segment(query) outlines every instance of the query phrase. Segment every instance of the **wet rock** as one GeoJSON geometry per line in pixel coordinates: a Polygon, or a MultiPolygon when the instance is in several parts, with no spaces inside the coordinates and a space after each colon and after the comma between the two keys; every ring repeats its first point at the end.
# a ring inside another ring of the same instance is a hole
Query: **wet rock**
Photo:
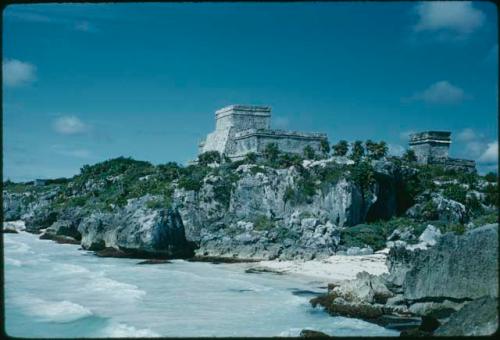
{"type": "Polygon", "coordinates": [[[450,317],[448,321],[437,329],[434,334],[440,336],[480,336],[491,335],[498,331],[498,298],[486,296],[477,299],[469,303],[450,317]]]}
{"type": "Polygon", "coordinates": [[[305,329],[301,331],[299,336],[301,337],[310,338],[321,338],[330,337],[329,335],[319,331],[305,329]]]}
{"type": "Polygon", "coordinates": [[[131,256],[122,250],[111,247],[107,247],[103,249],[95,252],[95,255],[99,257],[107,257],[126,258],[131,256]]]}
{"type": "Polygon", "coordinates": [[[61,244],[80,244],[80,241],[72,237],[61,235],[57,235],[51,232],[44,232],[39,238],[43,240],[51,240],[61,244]]]}
{"type": "Polygon", "coordinates": [[[151,259],[149,260],[145,260],[137,263],[138,265],[153,264],[161,264],[170,263],[172,262],[165,259],[151,259]]]}

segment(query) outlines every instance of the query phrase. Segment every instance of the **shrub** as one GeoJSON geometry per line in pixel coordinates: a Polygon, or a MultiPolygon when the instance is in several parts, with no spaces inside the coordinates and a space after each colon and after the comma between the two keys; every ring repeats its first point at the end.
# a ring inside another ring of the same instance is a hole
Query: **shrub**
{"type": "Polygon", "coordinates": [[[247,164],[252,164],[256,163],[257,159],[257,154],[253,152],[252,152],[245,154],[244,162],[247,164]]]}
{"type": "Polygon", "coordinates": [[[231,195],[232,189],[232,184],[229,179],[224,179],[215,185],[213,189],[214,191],[214,199],[219,202],[225,207],[228,208],[230,204],[231,195]]]}
{"type": "Polygon", "coordinates": [[[355,183],[360,187],[363,197],[366,193],[371,185],[375,183],[374,172],[373,168],[369,162],[363,161],[364,162],[359,162],[351,166],[350,171],[351,169],[351,177],[354,183],[355,183]]]}
{"type": "Polygon", "coordinates": [[[280,152],[279,153],[279,149],[276,143],[270,143],[268,144],[267,144],[263,152],[263,154],[266,160],[267,160],[270,162],[276,162],[277,159],[280,152]]]}
{"type": "Polygon", "coordinates": [[[497,182],[498,180],[498,176],[497,174],[493,172],[488,172],[484,177],[485,180],[491,183],[497,182]]]}
{"type": "Polygon", "coordinates": [[[413,149],[409,149],[407,150],[406,150],[402,157],[403,161],[407,162],[408,163],[413,163],[417,161],[417,158],[415,153],[413,149]]]}
{"type": "Polygon", "coordinates": [[[466,202],[467,190],[460,185],[458,184],[449,184],[451,185],[447,185],[443,191],[443,196],[446,196],[445,197],[461,203],[466,205],[466,202]]]}
{"type": "Polygon", "coordinates": [[[320,148],[323,154],[329,154],[330,150],[330,146],[328,140],[324,139],[323,138],[320,142],[320,148]]]}
{"type": "Polygon", "coordinates": [[[490,185],[487,185],[484,192],[485,192],[485,204],[487,205],[499,207],[499,201],[498,186],[493,184],[488,184],[490,185]]]}
{"type": "Polygon", "coordinates": [[[270,230],[270,229],[274,228],[274,222],[268,217],[264,215],[259,215],[254,219],[253,224],[254,222],[254,229],[260,231],[270,230]]]}
{"type": "Polygon", "coordinates": [[[221,163],[222,158],[219,152],[217,151],[208,151],[203,153],[198,156],[198,161],[200,165],[206,165],[214,163],[221,163]]]}
{"type": "Polygon", "coordinates": [[[472,222],[476,227],[479,227],[488,224],[498,223],[499,221],[497,212],[493,212],[495,213],[491,213],[479,216],[473,219],[472,222]]]}
{"type": "Polygon", "coordinates": [[[386,239],[383,232],[382,228],[378,225],[359,224],[355,226],[346,228],[341,231],[340,244],[349,247],[363,247],[366,245],[370,246],[375,251],[385,248],[386,243],[386,239]]]}
{"type": "Polygon", "coordinates": [[[314,149],[309,145],[307,145],[303,150],[304,157],[307,159],[314,159],[316,155],[314,149]]]}

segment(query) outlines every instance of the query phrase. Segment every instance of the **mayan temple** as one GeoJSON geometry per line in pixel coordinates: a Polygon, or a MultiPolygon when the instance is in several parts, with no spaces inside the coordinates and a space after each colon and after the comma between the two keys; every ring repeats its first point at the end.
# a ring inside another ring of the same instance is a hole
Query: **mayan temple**
{"type": "Polygon", "coordinates": [[[426,131],[424,132],[415,133],[410,135],[409,144],[410,147],[415,153],[418,163],[423,164],[437,164],[442,165],[446,168],[461,171],[472,172],[476,172],[475,161],[463,159],[453,158],[449,157],[449,149],[452,142],[451,139],[451,132],[447,131],[426,131]]]}
{"type": "Polygon", "coordinates": [[[217,151],[233,160],[238,160],[244,158],[246,154],[251,153],[261,155],[266,146],[271,143],[275,143],[282,152],[289,153],[302,154],[305,147],[310,146],[315,152],[320,153],[322,152],[321,144],[327,141],[327,135],[323,133],[309,133],[271,129],[270,123],[271,119],[271,108],[267,106],[230,105],[215,112],[216,124],[216,129],[207,135],[206,139],[199,144],[199,154],[209,151],[217,151]]]}

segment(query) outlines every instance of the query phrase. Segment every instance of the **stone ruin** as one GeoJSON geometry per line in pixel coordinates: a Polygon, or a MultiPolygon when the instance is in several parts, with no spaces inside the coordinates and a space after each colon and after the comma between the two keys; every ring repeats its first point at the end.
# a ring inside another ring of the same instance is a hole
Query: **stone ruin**
{"type": "Polygon", "coordinates": [[[266,106],[231,105],[215,111],[216,123],[216,129],[207,135],[206,139],[200,142],[199,147],[199,154],[210,151],[216,151],[232,160],[238,160],[242,159],[249,153],[255,153],[258,157],[262,154],[267,145],[272,143],[276,144],[281,152],[296,154],[303,154],[305,147],[310,146],[317,153],[322,153],[321,143],[328,141],[326,133],[308,133],[271,129],[270,123],[271,115],[271,108],[266,106]]]}
{"type": "Polygon", "coordinates": [[[417,133],[410,135],[409,146],[415,153],[418,163],[423,164],[432,164],[441,165],[448,169],[452,169],[460,171],[472,172],[476,172],[475,161],[463,159],[453,158],[449,157],[449,150],[451,143],[451,132],[445,131],[427,131],[423,132],[417,133]]]}

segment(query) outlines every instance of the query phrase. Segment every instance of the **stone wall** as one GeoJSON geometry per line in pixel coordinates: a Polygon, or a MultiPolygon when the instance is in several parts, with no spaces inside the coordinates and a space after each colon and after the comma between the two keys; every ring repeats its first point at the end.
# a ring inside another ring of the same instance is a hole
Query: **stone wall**
{"type": "Polygon", "coordinates": [[[244,157],[247,153],[252,152],[259,154],[263,153],[268,144],[273,143],[277,145],[281,152],[302,154],[305,147],[309,146],[317,153],[321,153],[321,140],[327,140],[326,134],[314,133],[304,133],[288,131],[274,130],[263,130],[251,129],[234,134],[234,145],[228,155],[232,158],[239,159],[244,157]]]}

